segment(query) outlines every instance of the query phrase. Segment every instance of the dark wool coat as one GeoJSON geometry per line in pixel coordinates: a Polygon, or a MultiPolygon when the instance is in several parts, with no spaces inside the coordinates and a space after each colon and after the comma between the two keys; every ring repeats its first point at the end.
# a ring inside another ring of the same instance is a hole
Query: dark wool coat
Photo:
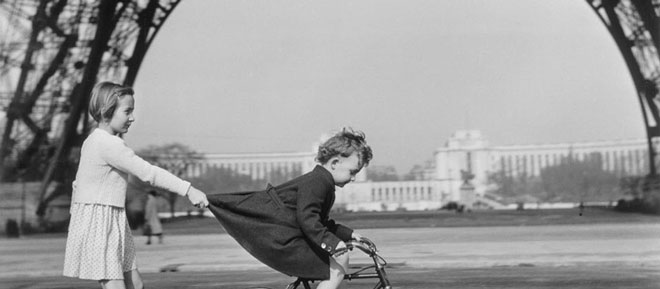
{"type": "Polygon", "coordinates": [[[338,242],[350,240],[353,230],[338,224],[328,217],[335,199],[335,187],[332,175],[322,166],[316,166],[313,171],[275,187],[270,186],[264,191],[208,195],[209,208],[225,229],[243,248],[260,261],[274,269],[288,275],[312,279],[325,280],[329,278],[329,256],[334,253],[338,242]]]}

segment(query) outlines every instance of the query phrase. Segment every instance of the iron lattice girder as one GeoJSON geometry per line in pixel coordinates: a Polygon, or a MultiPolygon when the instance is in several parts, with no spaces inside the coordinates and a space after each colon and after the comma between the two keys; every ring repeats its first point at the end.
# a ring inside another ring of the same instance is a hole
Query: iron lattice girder
{"type": "Polygon", "coordinates": [[[0,132],[2,139],[0,146],[0,178],[16,172],[18,164],[29,168],[34,148],[45,145],[55,148],[54,152],[46,162],[48,167],[43,177],[42,201],[45,197],[45,189],[52,180],[54,173],[67,158],[72,148],[80,145],[80,136],[84,135],[89,125],[87,114],[88,95],[97,79],[109,80],[128,85],[133,85],[143,58],[157,33],[180,0],[144,0],[140,1],[100,0],[32,0],[2,0],[0,4],[0,110],[4,116],[4,123],[0,113],[0,132]],[[66,121],[54,124],[53,119],[62,114],[66,114],[66,121]],[[59,125],[59,134],[50,133],[51,125],[59,125]]]}
{"type": "Polygon", "coordinates": [[[656,138],[660,137],[660,115],[658,107],[660,82],[660,0],[586,0],[607,28],[615,41],[627,65],[637,92],[647,133],[650,162],[650,175],[657,176],[657,153],[654,144],[656,138]]]}

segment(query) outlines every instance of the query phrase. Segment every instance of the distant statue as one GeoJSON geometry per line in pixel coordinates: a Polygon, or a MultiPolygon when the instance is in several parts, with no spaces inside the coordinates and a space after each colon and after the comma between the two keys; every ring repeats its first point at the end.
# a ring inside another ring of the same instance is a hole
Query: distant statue
{"type": "Polygon", "coordinates": [[[469,184],[470,182],[470,180],[474,179],[475,175],[472,172],[464,170],[462,170],[460,171],[461,175],[461,179],[463,180],[463,184],[469,184]]]}

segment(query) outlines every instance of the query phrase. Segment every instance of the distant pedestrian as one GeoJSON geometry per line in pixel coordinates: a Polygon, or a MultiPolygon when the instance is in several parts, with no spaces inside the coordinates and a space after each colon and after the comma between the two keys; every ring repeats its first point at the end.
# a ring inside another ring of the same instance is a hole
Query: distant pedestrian
{"type": "Polygon", "coordinates": [[[187,196],[191,203],[201,208],[208,205],[206,195],[183,180],[163,169],[152,165],[139,157],[126,145],[120,136],[126,133],[133,120],[134,100],[132,88],[108,82],[100,82],[93,88],[88,111],[99,126],[91,132],[82,145],[79,165],[73,187],[72,201],[70,211],[71,215],[65,253],[63,275],[83,279],[98,280],[103,289],[143,288],[143,281],[137,269],[135,249],[131,230],[126,217],[125,204],[128,175],[132,175],[153,186],[187,196]]]}
{"type": "Polygon", "coordinates": [[[147,196],[147,200],[145,206],[144,219],[145,217],[144,229],[144,233],[147,237],[147,245],[151,245],[151,236],[157,236],[159,244],[163,244],[163,232],[162,225],[159,218],[158,213],[158,207],[157,205],[159,193],[155,190],[150,190],[147,196]]]}
{"type": "Polygon", "coordinates": [[[359,234],[329,218],[329,214],[335,199],[335,186],[342,187],[354,180],[359,171],[368,164],[372,157],[372,150],[367,144],[363,133],[349,129],[344,129],[325,142],[319,147],[316,159],[319,163],[312,171],[276,187],[269,186],[265,191],[208,195],[210,203],[209,208],[229,234],[251,254],[259,260],[274,269],[291,276],[320,280],[317,289],[338,288],[347,272],[349,260],[345,242],[351,239],[362,239],[359,234]]]}

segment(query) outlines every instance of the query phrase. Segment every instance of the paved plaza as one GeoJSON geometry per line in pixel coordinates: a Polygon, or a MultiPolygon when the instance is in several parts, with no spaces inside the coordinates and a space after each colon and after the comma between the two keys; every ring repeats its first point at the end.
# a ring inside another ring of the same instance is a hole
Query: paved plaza
{"type": "MultiPolygon", "coordinates": [[[[392,266],[387,269],[395,288],[647,288],[659,288],[660,282],[660,224],[632,224],[564,225],[497,227],[427,228],[372,229],[358,231],[375,241],[383,255],[392,266]]],[[[149,288],[246,288],[258,286],[281,288],[293,279],[269,269],[248,255],[235,241],[225,234],[206,234],[202,235],[179,235],[167,236],[163,245],[144,245],[145,237],[137,236],[139,266],[149,288]],[[160,272],[166,268],[174,272],[160,272]]],[[[64,235],[46,237],[42,236],[0,240],[0,288],[97,288],[97,283],[60,277],[65,241],[64,235]]],[[[368,259],[356,252],[351,255],[352,263],[367,263],[368,259]]],[[[347,288],[371,288],[363,281],[351,281],[347,288]]]]}

